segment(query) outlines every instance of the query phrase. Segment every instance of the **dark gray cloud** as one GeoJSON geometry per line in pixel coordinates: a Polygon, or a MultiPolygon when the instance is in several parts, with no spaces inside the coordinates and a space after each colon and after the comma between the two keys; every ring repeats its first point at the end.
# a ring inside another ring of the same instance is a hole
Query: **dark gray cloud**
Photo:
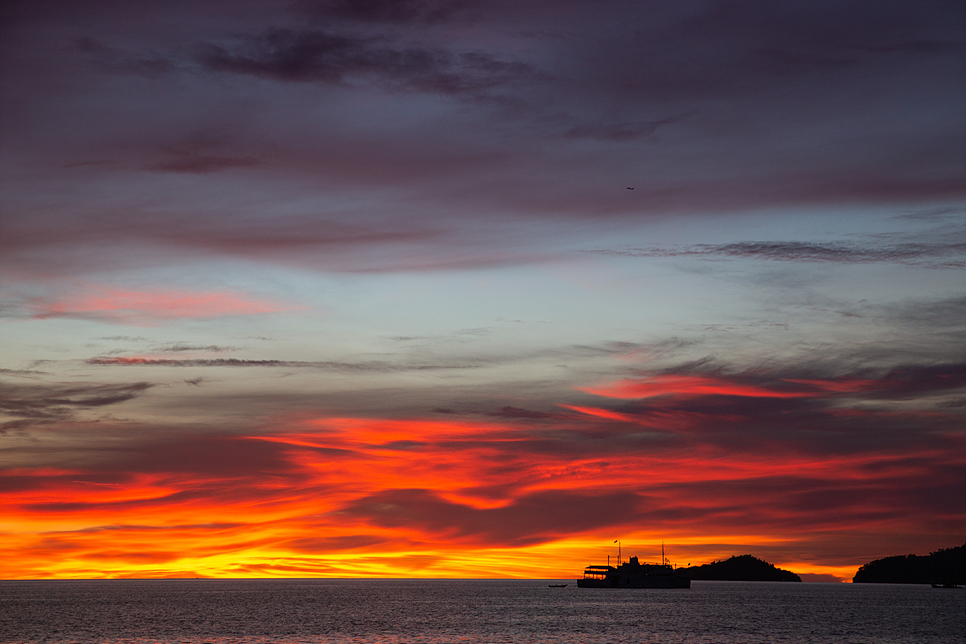
{"type": "Polygon", "coordinates": [[[431,24],[445,21],[454,17],[462,10],[473,4],[467,0],[304,0],[295,5],[308,15],[321,21],[342,20],[367,23],[406,24],[431,24]]]}
{"type": "Polygon", "coordinates": [[[869,387],[869,395],[874,398],[900,400],[912,399],[925,395],[966,388],[966,363],[939,365],[905,365],[894,368],[879,379],[875,385],[869,387]]]}
{"type": "Polygon", "coordinates": [[[956,464],[929,463],[930,469],[935,472],[935,479],[930,481],[889,473],[881,473],[860,485],[832,477],[784,475],[770,476],[752,476],[728,481],[718,480],[676,484],[664,488],[670,497],[684,499],[702,499],[698,507],[663,503],[648,513],[641,513],[639,521],[646,522],[660,521],[669,525],[687,526],[702,523],[702,517],[717,529],[759,526],[770,530],[780,526],[785,529],[815,531],[848,529],[866,523],[880,524],[939,514],[957,514],[956,501],[963,494],[963,482],[955,473],[956,464]]]}
{"type": "Polygon", "coordinates": [[[88,219],[61,220],[57,216],[0,218],[0,264],[18,270],[30,270],[42,273],[41,263],[66,267],[144,264],[168,262],[173,248],[203,256],[210,253],[324,268],[354,271],[417,270],[499,265],[521,261],[519,253],[490,252],[485,248],[446,253],[448,240],[458,244],[457,237],[448,234],[442,223],[415,221],[342,221],[335,215],[318,214],[283,217],[269,221],[257,217],[233,218],[219,211],[184,217],[180,214],[142,212],[136,217],[110,213],[88,219]],[[68,248],[75,244],[109,245],[94,257],[88,253],[72,254],[68,248]],[[438,250],[416,257],[402,250],[414,246],[434,247],[438,250]],[[41,260],[37,252],[45,249],[65,251],[41,260]],[[130,242],[149,244],[134,255],[128,251],[130,242]]]}
{"type": "MultiPolygon", "coordinates": [[[[491,332],[486,327],[457,330],[450,334],[429,337],[426,346],[431,348],[428,354],[423,354],[421,348],[405,349],[394,359],[346,361],[221,358],[163,358],[116,355],[119,351],[86,359],[85,364],[96,366],[136,367],[141,366],[166,367],[269,367],[323,369],[350,372],[367,372],[384,373],[408,371],[475,369],[511,364],[566,360],[583,360],[639,352],[652,356],[671,355],[680,348],[692,344],[678,339],[650,344],[619,342],[603,343],[599,346],[577,345],[537,348],[520,352],[492,352],[451,354],[447,361],[435,357],[435,348],[444,343],[473,346],[477,339],[487,338],[491,332]]],[[[236,351],[237,347],[214,345],[199,346],[177,343],[151,349],[166,352],[199,351],[219,352],[236,351]]]]}
{"type": "Polygon", "coordinates": [[[23,376],[44,375],[48,373],[43,371],[35,370],[20,370],[16,369],[0,368],[0,374],[8,374],[14,376],[23,376]]]}
{"type": "MultiPolygon", "coordinates": [[[[963,338],[966,333],[966,295],[938,300],[915,300],[899,304],[884,307],[884,313],[908,328],[928,329],[932,338],[943,332],[951,332],[956,334],[959,338],[963,338]]],[[[966,344],[953,339],[951,346],[966,346],[966,344]]],[[[872,312],[879,313],[873,309],[872,312]]]]}
{"type": "Polygon", "coordinates": [[[201,48],[196,60],[205,68],[213,71],[255,76],[286,82],[315,82],[341,84],[374,80],[391,88],[451,95],[475,94],[516,81],[533,80],[533,70],[522,62],[500,59],[483,52],[453,52],[441,49],[401,48],[377,37],[356,37],[319,31],[301,31],[275,29],[258,36],[247,37],[242,44],[230,47],[208,44],[201,48]]]}
{"type": "Polygon", "coordinates": [[[0,382],[0,414],[11,419],[0,422],[0,432],[7,430],[22,429],[35,425],[72,420],[78,411],[116,405],[136,398],[154,385],[147,382],[140,382],[118,385],[97,384],[79,385],[38,384],[16,385],[0,382]]]}
{"type": "Polygon", "coordinates": [[[253,157],[237,157],[190,155],[184,155],[168,159],[155,165],[146,167],[146,169],[161,172],[204,174],[230,169],[249,168],[261,165],[262,161],[253,157]]]}
{"type": "Polygon", "coordinates": [[[218,353],[238,351],[238,347],[221,345],[193,345],[179,342],[160,347],[156,350],[164,352],[171,352],[175,353],[182,352],[186,352],[201,351],[218,353]]]}
{"type": "Polygon", "coordinates": [[[634,516],[642,499],[633,493],[587,494],[559,491],[540,492],[518,498],[506,507],[491,509],[479,509],[444,500],[429,490],[412,489],[386,491],[358,500],[342,510],[344,514],[365,519],[376,525],[388,527],[417,527],[437,537],[466,543],[528,545],[554,540],[563,535],[625,523],[634,516]]]}
{"type": "Polygon", "coordinates": [[[758,259],[776,261],[817,262],[829,262],[851,264],[885,262],[933,268],[966,268],[966,242],[955,241],[931,243],[900,243],[886,246],[867,243],[778,241],[760,242],[749,241],[725,244],[701,244],[677,248],[635,248],[590,250],[582,252],[623,257],[673,257],[692,256],[714,258],[758,259]]]}
{"type": "MultiPolygon", "coordinates": [[[[288,457],[290,449],[281,443],[236,436],[187,434],[179,431],[166,431],[161,434],[138,435],[126,432],[107,444],[72,445],[65,451],[53,452],[49,464],[70,462],[72,471],[53,473],[48,476],[29,476],[0,467],[0,476],[4,489],[31,490],[88,484],[102,485],[130,483],[143,473],[154,473],[179,481],[187,475],[193,481],[189,489],[155,498],[117,501],[36,504],[32,509],[68,511],[97,507],[111,508],[162,507],[168,504],[218,498],[226,502],[236,499],[268,499],[275,493],[258,489],[258,485],[238,487],[237,480],[256,481],[269,477],[296,485],[306,480],[305,474],[293,466],[288,457]],[[225,480],[235,481],[226,486],[225,480]]],[[[318,457],[347,456],[341,450],[311,449],[318,457]]]]}
{"type": "Polygon", "coordinates": [[[496,411],[487,412],[487,415],[495,417],[518,419],[541,419],[560,418],[562,414],[536,411],[510,406],[505,406],[496,411]]]}
{"type": "Polygon", "coordinates": [[[629,29],[611,40],[597,43],[614,56],[637,58],[638,62],[650,61],[651,65],[622,68],[620,74],[603,77],[637,81],[622,88],[614,86],[612,91],[644,91],[665,98],[704,95],[732,95],[758,92],[764,88],[825,78],[824,91],[840,89],[859,70],[868,70],[882,64],[901,68],[905,61],[921,62],[933,58],[944,59],[947,66],[956,65],[963,48],[961,35],[952,22],[963,17],[963,9],[950,2],[873,2],[868,0],[848,3],[802,1],[774,3],[758,0],[730,0],[719,2],[624,6],[630,12],[629,29]]]}
{"type": "Polygon", "coordinates": [[[85,360],[86,364],[97,366],[135,367],[142,366],[167,367],[230,367],[309,368],[333,370],[347,372],[388,372],[479,368],[479,364],[465,363],[443,364],[405,364],[382,361],[354,362],[273,360],[274,359],[258,360],[227,358],[215,358],[183,359],[111,357],[96,357],[85,360]]]}

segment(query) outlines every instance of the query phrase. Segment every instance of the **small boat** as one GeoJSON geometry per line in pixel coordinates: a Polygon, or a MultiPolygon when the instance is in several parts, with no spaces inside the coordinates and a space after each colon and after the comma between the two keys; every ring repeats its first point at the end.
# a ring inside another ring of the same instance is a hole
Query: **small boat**
{"type": "Polygon", "coordinates": [[[568,584],[564,583],[565,584],[548,584],[549,587],[554,588],[562,588],[567,587],[568,584]]]}

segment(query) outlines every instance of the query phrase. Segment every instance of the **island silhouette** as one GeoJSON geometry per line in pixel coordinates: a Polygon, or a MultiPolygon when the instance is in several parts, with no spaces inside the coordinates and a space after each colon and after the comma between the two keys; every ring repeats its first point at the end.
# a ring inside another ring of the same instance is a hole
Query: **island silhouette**
{"type": "Polygon", "coordinates": [[[966,583],[966,544],[954,548],[941,549],[924,556],[918,556],[914,554],[892,556],[872,561],[862,565],[853,578],[853,583],[892,583],[954,585],[966,583]]]}
{"type": "Polygon", "coordinates": [[[707,564],[686,568],[693,580],[740,581],[783,581],[802,582],[801,578],[795,573],[775,567],[774,565],[748,554],[737,556],[733,556],[726,560],[712,562],[707,564]]]}

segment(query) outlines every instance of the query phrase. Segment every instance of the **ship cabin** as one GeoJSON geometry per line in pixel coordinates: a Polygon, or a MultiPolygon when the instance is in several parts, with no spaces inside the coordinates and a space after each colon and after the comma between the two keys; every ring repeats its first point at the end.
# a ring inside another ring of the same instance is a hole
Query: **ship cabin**
{"type": "Polygon", "coordinates": [[[613,573],[616,569],[612,566],[608,565],[604,566],[596,565],[590,565],[585,568],[583,576],[584,579],[590,579],[604,581],[609,574],[613,573]]]}

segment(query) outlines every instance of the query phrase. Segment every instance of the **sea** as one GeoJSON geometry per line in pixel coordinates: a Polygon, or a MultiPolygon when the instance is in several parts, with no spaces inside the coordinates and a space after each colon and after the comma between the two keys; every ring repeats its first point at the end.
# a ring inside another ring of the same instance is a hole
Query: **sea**
{"type": "Polygon", "coordinates": [[[150,580],[0,581],[0,642],[9,643],[50,642],[222,644],[367,643],[383,644],[502,643],[552,642],[557,643],[821,643],[916,644],[966,642],[966,589],[937,589],[921,585],[693,581],[691,589],[579,589],[573,580],[417,580],[325,579],[235,580],[184,579],[150,580]]]}

